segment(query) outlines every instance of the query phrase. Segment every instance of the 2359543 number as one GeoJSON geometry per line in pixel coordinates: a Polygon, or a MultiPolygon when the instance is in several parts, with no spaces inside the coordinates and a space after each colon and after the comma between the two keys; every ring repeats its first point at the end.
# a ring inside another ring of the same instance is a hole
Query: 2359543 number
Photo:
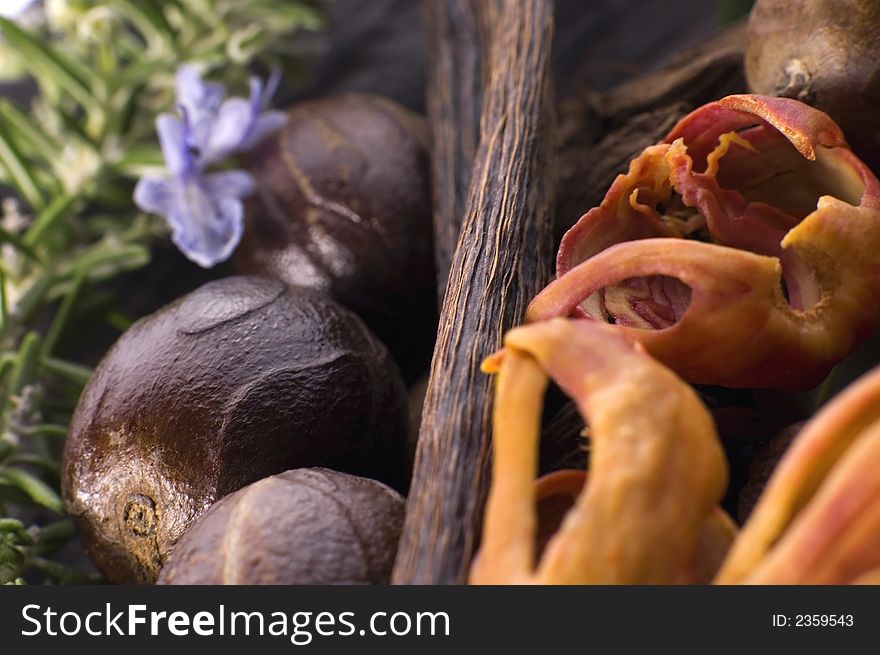
{"type": "Polygon", "coordinates": [[[838,626],[851,627],[855,624],[853,615],[845,614],[836,615],[820,614],[799,614],[794,616],[794,627],[834,627],[838,626]]]}

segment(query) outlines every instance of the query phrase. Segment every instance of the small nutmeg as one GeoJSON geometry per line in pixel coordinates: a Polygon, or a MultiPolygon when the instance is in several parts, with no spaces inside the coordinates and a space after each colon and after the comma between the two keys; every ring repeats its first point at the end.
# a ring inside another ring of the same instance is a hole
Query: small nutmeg
{"type": "Polygon", "coordinates": [[[424,120],[388,99],[368,94],[349,93],[299,103],[288,110],[286,127],[262,143],[247,156],[245,166],[257,182],[257,193],[246,202],[245,231],[233,261],[240,272],[272,275],[290,284],[318,289],[359,314],[389,347],[402,365],[407,365],[413,351],[429,355],[433,341],[435,304],[428,138],[424,120]]]}
{"type": "Polygon", "coordinates": [[[379,479],[402,489],[405,484],[406,395],[397,369],[385,348],[355,315],[316,291],[286,287],[281,281],[255,277],[232,277],[211,282],[133,325],[104,357],[79,401],[65,448],[62,485],[66,507],[77,520],[89,554],[110,582],[153,583],[170,551],[190,523],[217,500],[257,480],[296,467],[326,466],[379,479]]]}
{"type": "Polygon", "coordinates": [[[807,103],[827,113],[841,128],[853,150],[875,171],[880,171],[880,130],[877,126],[877,116],[880,105],[880,70],[876,64],[880,55],[880,4],[875,0],[757,0],[749,19],[748,47],[745,59],[747,77],[750,88],[756,93],[793,98],[807,103]]]}
{"type": "Polygon", "coordinates": [[[222,499],[199,519],[178,543],[158,579],[158,584],[385,584],[389,581],[404,514],[404,500],[399,494],[379,482],[320,468],[292,470],[258,481],[222,499]]]}

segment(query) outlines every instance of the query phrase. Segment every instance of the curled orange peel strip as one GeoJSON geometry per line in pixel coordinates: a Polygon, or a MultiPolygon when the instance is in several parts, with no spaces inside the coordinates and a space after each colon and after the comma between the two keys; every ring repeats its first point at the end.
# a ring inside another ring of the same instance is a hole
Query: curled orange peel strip
{"type": "Polygon", "coordinates": [[[707,529],[716,536],[725,530],[710,525],[727,481],[726,464],[712,418],[696,394],[686,383],[608,326],[591,322],[556,319],[510,330],[505,337],[504,350],[485,361],[484,370],[497,373],[493,425],[493,479],[486,510],[481,552],[472,569],[470,582],[484,584],[674,583],[688,580],[688,571],[697,571],[699,545],[707,529]],[[591,432],[591,466],[589,479],[538,561],[535,544],[538,523],[536,477],[542,405],[549,376],[575,401],[591,432]]]}

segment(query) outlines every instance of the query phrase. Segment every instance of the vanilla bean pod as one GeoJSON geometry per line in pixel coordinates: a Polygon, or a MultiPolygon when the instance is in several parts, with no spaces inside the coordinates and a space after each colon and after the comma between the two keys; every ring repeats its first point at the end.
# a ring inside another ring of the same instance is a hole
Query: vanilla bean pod
{"type": "Polygon", "coordinates": [[[437,270],[438,302],[442,302],[442,297],[465,211],[473,164],[479,140],[480,118],[485,78],[488,73],[489,27],[481,0],[424,0],[423,5],[424,26],[428,39],[429,65],[427,84],[427,105],[433,145],[432,162],[435,261],[437,270]]]}
{"type": "Polygon", "coordinates": [[[480,144],[475,159],[465,215],[449,275],[425,403],[405,524],[392,580],[397,583],[464,583],[479,537],[490,474],[491,414],[491,380],[478,370],[481,360],[500,346],[503,332],[522,321],[526,304],[550,277],[553,176],[551,140],[554,114],[549,64],[553,25],[551,0],[522,0],[518,2],[483,3],[491,13],[493,28],[490,53],[490,71],[481,118],[480,144]]]}

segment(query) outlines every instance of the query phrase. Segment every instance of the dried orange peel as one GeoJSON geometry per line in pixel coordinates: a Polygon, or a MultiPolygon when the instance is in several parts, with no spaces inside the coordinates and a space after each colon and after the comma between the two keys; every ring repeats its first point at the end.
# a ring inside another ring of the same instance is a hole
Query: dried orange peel
{"type": "Polygon", "coordinates": [[[875,301],[880,292],[880,181],[849,149],[841,131],[828,116],[795,100],[740,94],[704,106],[683,119],[663,143],[647,148],[613,184],[602,204],[584,215],[564,237],[557,257],[557,278],[536,297],[527,311],[528,322],[568,316],[609,323],[690,382],[740,387],[771,387],[798,390],[816,385],[836,363],[854,350],[880,323],[875,301]]]}
{"type": "Polygon", "coordinates": [[[493,480],[487,505],[481,551],[471,571],[472,584],[577,584],[676,583],[697,576],[701,540],[717,545],[725,528],[710,525],[718,520],[716,506],[727,484],[727,467],[712,418],[694,391],[686,383],[606,324],[556,319],[513,329],[505,336],[504,349],[484,362],[484,371],[497,373],[493,425],[494,433],[493,480]],[[540,488],[535,486],[543,395],[550,377],[574,400],[591,429],[591,461],[589,478],[539,559],[536,546],[538,527],[537,505],[540,488]]]}

